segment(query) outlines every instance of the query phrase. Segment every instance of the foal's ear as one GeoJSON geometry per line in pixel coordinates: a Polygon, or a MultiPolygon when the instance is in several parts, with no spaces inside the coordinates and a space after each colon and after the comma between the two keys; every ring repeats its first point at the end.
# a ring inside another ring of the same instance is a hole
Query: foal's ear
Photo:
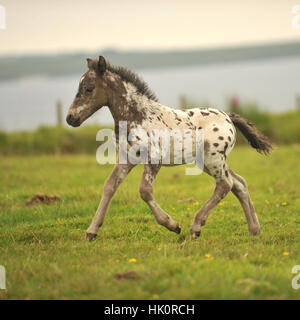
{"type": "Polygon", "coordinates": [[[106,70],[106,62],[104,57],[103,56],[99,56],[98,66],[98,70],[100,73],[101,74],[105,72],[106,70]]]}
{"type": "Polygon", "coordinates": [[[85,59],[87,60],[87,65],[90,70],[95,69],[96,65],[95,60],[89,58],[85,59]]]}

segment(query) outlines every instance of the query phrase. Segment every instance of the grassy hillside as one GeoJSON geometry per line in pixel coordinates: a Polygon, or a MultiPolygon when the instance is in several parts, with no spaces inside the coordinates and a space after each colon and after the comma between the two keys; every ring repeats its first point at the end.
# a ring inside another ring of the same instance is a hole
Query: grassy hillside
{"type": "Polygon", "coordinates": [[[300,240],[299,189],[297,182],[300,178],[299,162],[300,146],[280,147],[270,158],[263,157],[248,147],[235,149],[227,160],[231,168],[246,178],[260,220],[262,233],[257,237],[249,237],[245,218],[238,202],[231,194],[212,212],[198,240],[192,241],[189,235],[189,230],[194,214],[204,203],[213,191],[214,185],[213,179],[204,174],[200,176],[184,176],[184,166],[162,169],[155,183],[155,195],[161,206],[179,222],[183,232],[178,235],[158,226],[153,216],[137,194],[142,169],[139,165],[124,182],[113,200],[105,222],[96,241],[89,243],[85,241],[85,232],[97,208],[104,181],[113,167],[97,165],[94,156],[57,156],[1,157],[0,162],[0,264],[5,266],[7,273],[7,290],[0,290],[0,299],[196,299],[200,298],[211,299],[300,299],[300,290],[291,289],[292,267],[300,262],[299,244],[300,240]],[[62,200],[52,205],[25,206],[26,199],[38,192],[58,194],[62,200]],[[178,203],[179,199],[194,198],[194,203],[178,203]]]}

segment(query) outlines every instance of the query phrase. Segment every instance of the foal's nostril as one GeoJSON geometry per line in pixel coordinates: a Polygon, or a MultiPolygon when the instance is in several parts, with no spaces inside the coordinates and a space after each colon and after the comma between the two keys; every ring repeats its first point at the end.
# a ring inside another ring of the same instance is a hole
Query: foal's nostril
{"type": "Polygon", "coordinates": [[[72,126],[75,127],[81,126],[80,125],[80,118],[78,117],[76,117],[71,114],[69,114],[66,119],[67,123],[72,126]]]}
{"type": "Polygon", "coordinates": [[[68,116],[67,114],[66,121],[69,125],[70,124],[71,124],[72,115],[70,113],[68,116]]]}

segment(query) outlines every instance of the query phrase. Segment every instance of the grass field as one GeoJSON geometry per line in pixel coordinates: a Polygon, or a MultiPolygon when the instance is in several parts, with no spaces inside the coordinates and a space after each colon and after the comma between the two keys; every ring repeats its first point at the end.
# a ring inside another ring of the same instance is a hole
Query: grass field
{"type": "Polygon", "coordinates": [[[135,168],[118,190],[111,204],[109,212],[96,240],[90,243],[85,241],[85,232],[92,218],[100,200],[103,184],[113,167],[98,165],[94,156],[48,156],[0,157],[0,265],[5,266],[7,275],[6,290],[0,290],[0,299],[288,299],[300,299],[300,290],[291,289],[292,267],[300,263],[300,196],[299,191],[300,171],[300,145],[278,148],[269,158],[263,157],[249,147],[235,148],[227,161],[232,169],[245,177],[261,224],[261,236],[249,237],[245,218],[237,199],[231,194],[212,212],[198,240],[190,240],[189,231],[195,211],[208,199],[214,188],[214,180],[204,174],[200,176],[185,176],[183,167],[162,168],[155,183],[155,196],[160,205],[180,223],[182,230],[180,235],[170,232],[157,224],[149,209],[139,197],[138,188],[142,167],[135,168]],[[25,206],[26,199],[38,192],[59,194],[62,200],[52,205],[25,206]],[[194,198],[196,203],[178,203],[178,199],[194,198]],[[132,278],[121,275],[131,271],[132,278]]]}

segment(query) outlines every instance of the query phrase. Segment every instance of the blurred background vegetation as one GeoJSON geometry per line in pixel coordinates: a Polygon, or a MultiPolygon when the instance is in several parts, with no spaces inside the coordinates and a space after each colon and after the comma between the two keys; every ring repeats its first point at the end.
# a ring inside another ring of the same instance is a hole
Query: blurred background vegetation
{"type": "MultiPolygon", "coordinates": [[[[142,76],[164,104],[174,108],[214,107],[239,114],[252,122],[277,145],[300,143],[300,89],[299,84],[300,38],[289,25],[293,16],[285,14],[291,7],[284,1],[265,10],[265,5],[259,6],[250,2],[240,7],[235,3],[224,7],[224,13],[215,19],[215,7],[197,3],[181,5],[182,11],[171,0],[168,6],[177,8],[168,12],[169,30],[166,25],[165,17],[159,16],[156,10],[152,12],[152,5],[142,1],[133,4],[120,2],[114,11],[131,14],[134,7],[136,14],[125,23],[117,18],[113,28],[108,27],[111,19],[95,21],[100,30],[105,30],[106,38],[98,36],[98,30],[86,24],[88,32],[83,32],[83,25],[76,25],[71,28],[68,22],[75,21],[71,13],[79,18],[85,10],[92,16],[104,8],[109,11],[111,7],[102,3],[60,7],[65,14],[49,16],[48,12],[34,2],[24,3],[26,16],[12,4],[21,2],[11,0],[6,3],[9,25],[1,35],[4,51],[0,53],[0,155],[61,154],[95,154],[100,142],[96,140],[96,133],[104,126],[113,128],[112,119],[105,107],[94,115],[80,128],[68,128],[64,120],[66,111],[75,95],[80,77],[87,70],[85,58],[103,56],[113,64],[128,67],[142,76]],[[145,10],[147,5],[149,17],[155,17],[155,29],[152,28],[153,19],[140,21],[139,9],[145,10]],[[129,26],[128,39],[121,33],[115,33],[115,27],[119,22],[122,26],[123,32],[129,26]],[[43,18],[45,30],[35,19],[36,9],[43,18]],[[273,21],[274,28],[270,28],[270,18],[274,12],[282,18],[273,21]],[[195,12],[195,4],[198,9],[197,14],[208,20],[192,19],[195,12]],[[62,28],[50,28],[51,23],[61,23],[62,28]],[[27,23],[21,28],[15,27],[25,18],[27,23]],[[154,38],[150,42],[144,41],[145,34],[150,32],[149,39],[154,38]],[[28,30],[38,38],[27,39],[28,30]],[[178,12],[185,23],[178,25],[178,12]],[[288,24],[288,29],[280,35],[277,30],[283,30],[288,24]],[[242,33],[251,25],[250,33],[242,33]],[[84,34],[84,45],[81,39],[79,34],[84,34]],[[256,19],[261,13],[264,18],[256,19]],[[243,11],[243,20],[239,18],[243,11]],[[157,28],[159,22],[163,28],[157,28]],[[184,30],[189,30],[188,36],[184,30]],[[190,28],[191,21],[194,27],[190,28]]],[[[237,145],[248,143],[239,133],[237,145]]],[[[48,1],[46,7],[54,9],[56,1],[48,1]]]]}
{"type": "MultiPolygon", "coordinates": [[[[18,131],[10,132],[0,131],[0,154],[5,155],[56,154],[95,154],[97,148],[102,143],[96,140],[96,135],[99,129],[105,127],[98,125],[88,125],[78,128],[69,128],[59,124],[56,126],[43,126],[31,131],[18,131]]],[[[237,97],[233,97],[228,103],[226,112],[235,112],[248,119],[255,124],[257,128],[270,138],[275,145],[282,145],[300,143],[300,108],[280,113],[274,113],[262,110],[254,103],[250,103],[240,104],[237,97]]],[[[190,100],[182,95],[179,101],[183,109],[202,106],[209,107],[209,105],[190,100]]],[[[238,131],[237,145],[248,144],[245,139],[238,131]]],[[[113,128],[107,126],[104,128],[113,128]]]]}
{"type": "MultiPolygon", "coordinates": [[[[236,112],[252,122],[277,145],[300,143],[300,93],[294,88],[299,80],[298,73],[293,76],[290,71],[295,69],[294,65],[300,55],[300,41],[258,45],[240,46],[228,48],[224,47],[198,50],[149,51],[121,51],[108,49],[100,51],[104,56],[114,64],[126,66],[136,71],[154,69],[147,74],[154,84],[154,91],[162,89],[158,96],[167,93],[161,101],[172,107],[184,109],[198,107],[216,107],[216,101],[212,101],[215,96],[230,97],[221,102],[221,109],[228,112],[236,112]],[[175,83],[164,80],[166,69],[171,77],[180,74],[178,87],[174,88],[175,83]],[[177,69],[186,66],[202,66],[202,69],[196,69],[196,73],[204,73],[204,78],[196,78],[193,69],[177,69]],[[286,95],[285,99],[279,103],[279,108],[271,108],[278,100],[278,92],[282,89],[286,95]],[[260,95],[274,98],[256,103],[246,100],[253,98],[255,102],[260,95]],[[279,66],[273,77],[269,69],[263,69],[262,66],[279,66]],[[262,83],[256,81],[263,75],[270,72],[268,80],[262,83]],[[189,88],[194,85],[193,92],[198,93],[198,98],[193,99],[189,88]],[[224,84],[224,89],[215,89],[218,83],[224,84]],[[285,79],[281,74],[284,69],[287,75],[285,79]],[[237,82],[244,83],[244,87],[238,87],[237,82]],[[250,76],[249,70],[254,70],[254,75],[250,76]],[[226,87],[226,81],[232,86],[226,87]],[[291,95],[295,103],[291,104],[291,95]],[[213,92],[206,92],[213,87],[213,92]],[[212,73],[214,78],[208,78],[212,73]],[[159,77],[153,78],[156,73],[159,77]],[[173,104],[165,101],[174,101],[173,104]]],[[[97,56],[99,52],[78,52],[73,54],[16,56],[0,56],[0,95],[1,99],[0,120],[0,155],[61,154],[94,154],[101,142],[96,141],[96,135],[106,122],[90,122],[77,129],[67,127],[64,120],[67,107],[75,93],[79,75],[86,71],[85,57],[90,56],[97,56]],[[60,99],[55,107],[55,98],[60,99]],[[65,87],[65,83],[70,83],[70,87],[65,87]],[[39,75],[43,78],[33,78],[39,75]]],[[[246,140],[238,133],[237,145],[246,144],[246,140]]],[[[112,121],[104,126],[112,128],[112,121]]],[[[107,117],[102,115],[101,119],[107,117]]]]}

